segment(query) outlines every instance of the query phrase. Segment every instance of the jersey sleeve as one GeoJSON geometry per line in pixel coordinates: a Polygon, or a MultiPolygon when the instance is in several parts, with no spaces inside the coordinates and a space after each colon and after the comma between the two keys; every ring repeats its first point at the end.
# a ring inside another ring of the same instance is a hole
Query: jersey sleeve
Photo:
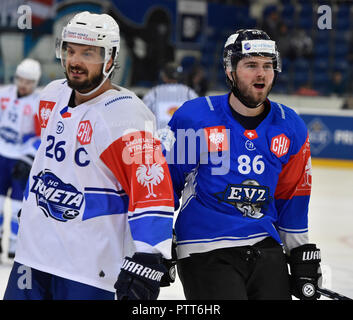
{"type": "Polygon", "coordinates": [[[40,137],[41,133],[41,128],[39,120],[38,115],[36,112],[33,117],[34,127],[34,132],[37,137],[40,137]]]}
{"type": "Polygon", "coordinates": [[[37,111],[39,104],[39,94],[35,93],[32,96],[30,117],[28,121],[26,129],[26,133],[23,137],[23,141],[22,155],[25,157],[30,156],[34,157],[38,148],[40,143],[41,125],[39,120],[37,111]]]}
{"type": "Polygon", "coordinates": [[[278,212],[278,223],[277,227],[282,241],[287,252],[292,249],[301,245],[308,243],[308,209],[311,192],[312,171],[311,170],[311,159],[309,137],[307,136],[304,143],[300,146],[298,152],[290,156],[289,160],[283,167],[279,177],[275,195],[275,201],[278,212]]]}
{"type": "Polygon", "coordinates": [[[185,102],[183,106],[176,111],[169,122],[165,132],[162,132],[162,140],[164,148],[164,153],[167,160],[173,183],[175,202],[175,208],[179,208],[179,199],[181,198],[184,188],[187,176],[198,166],[200,159],[201,147],[202,143],[201,142],[204,136],[203,130],[195,130],[190,122],[183,112],[184,108],[187,108],[187,104],[192,102],[185,102]]]}
{"type": "Polygon", "coordinates": [[[33,160],[27,160],[31,158],[28,157],[30,157],[34,158],[39,148],[41,142],[40,137],[36,136],[28,140],[26,144],[23,145],[22,149],[22,153],[21,160],[26,162],[31,165],[33,160]]]}
{"type": "Polygon", "coordinates": [[[7,85],[1,88],[0,89],[0,119],[5,109],[9,107],[10,100],[10,96],[12,95],[11,91],[14,90],[12,85],[7,85]]]}
{"type": "Polygon", "coordinates": [[[131,129],[110,143],[100,155],[100,158],[114,175],[128,196],[129,200],[128,205],[128,219],[132,237],[134,241],[137,251],[141,252],[162,253],[166,258],[170,258],[174,207],[173,189],[170,175],[168,167],[162,152],[160,141],[154,137],[150,131],[131,129]]]}

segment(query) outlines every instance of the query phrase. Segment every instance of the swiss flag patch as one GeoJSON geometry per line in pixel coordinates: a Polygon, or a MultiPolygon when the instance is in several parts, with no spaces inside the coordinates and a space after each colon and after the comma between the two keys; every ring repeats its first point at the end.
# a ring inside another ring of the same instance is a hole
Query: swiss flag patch
{"type": "Polygon", "coordinates": [[[89,120],[85,120],[80,122],[78,128],[77,140],[79,141],[81,145],[85,145],[90,144],[93,131],[91,124],[89,120]]]}
{"type": "Polygon", "coordinates": [[[279,158],[287,154],[289,150],[290,142],[289,138],[284,134],[280,134],[272,138],[271,143],[271,152],[272,152],[279,158]]]}
{"type": "Polygon", "coordinates": [[[39,106],[39,120],[41,128],[46,128],[51,113],[56,103],[56,102],[41,100],[40,99],[39,106]]]}
{"type": "Polygon", "coordinates": [[[227,134],[225,126],[216,126],[214,127],[210,127],[204,128],[204,131],[206,140],[208,147],[208,152],[227,151],[228,147],[227,134]]]}
{"type": "Polygon", "coordinates": [[[257,134],[256,130],[246,130],[245,129],[244,134],[248,139],[252,140],[258,138],[258,134],[257,134]]]}

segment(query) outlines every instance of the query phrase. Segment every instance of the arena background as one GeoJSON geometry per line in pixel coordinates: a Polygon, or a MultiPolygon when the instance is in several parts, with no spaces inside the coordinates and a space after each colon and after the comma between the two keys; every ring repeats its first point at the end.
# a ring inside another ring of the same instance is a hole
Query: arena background
{"type": "MultiPolygon", "coordinates": [[[[109,13],[118,21],[121,31],[121,49],[119,55],[119,69],[114,76],[114,82],[133,90],[141,97],[154,85],[160,82],[159,72],[165,62],[176,61],[184,68],[184,82],[195,88],[202,95],[222,94],[227,91],[222,62],[222,51],[226,37],[238,29],[259,27],[267,31],[278,44],[282,59],[282,71],[269,98],[295,109],[302,117],[308,126],[312,148],[313,164],[313,191],[310,222],[312,231],[312,241],[318,243],[323,253],[323,263],[326,276],[325,285],[353,298],[353,169],[353,74],[351,65],[353,60],[353,1],[259,0],[215,0],[211,1],[193,0],[93,0],[88,1],[74,0],[0,0],[0,86],[12,83],[17,64],[28,56],[41,62],[42,72],[39,90],[52,80],[64,77],[60,63],[55,57],[55,42],[62,28],[75,13],[86,10],[98,13],[109,13]],[[26,9],[30,8],[30,15],[23,21],[26,9]]],[[[178,280],[172,288],[162,289],[161,299],[184,299],[181,286],[178,280]]],[[[0,271],[0,296],[2,296],[12,262],[4,256],[0,271]]]]}

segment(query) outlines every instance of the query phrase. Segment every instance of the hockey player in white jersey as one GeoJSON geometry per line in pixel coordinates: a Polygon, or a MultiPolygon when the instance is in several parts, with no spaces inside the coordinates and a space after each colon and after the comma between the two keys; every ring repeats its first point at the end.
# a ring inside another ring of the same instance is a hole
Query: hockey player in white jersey
{"type": "Polygon", "coordinates": [[[148,106],[155,115],[158,129],[162,129],[166,127],[170,119],[174,113],[184,102],[198,97],[197,93],[191,88],[181,82],[182,75],[183,71],[181,66],[175,63],[171,62],[165,65],[161,72],[161,78],[163,83],[156,86],[147,92],[143,98],[143,102],[148,106]]]}
{"type": "Polygon", "coordinates": [[[0,91],[0,180],[0,254],[2,250],[1,242],[3,236],[4,222],[4,205],[5,199],[11,188],[11,221],[8,257],[13,258],[15,254],[18,227],[17,214],[20,209],[24,190],[29,171],[26,167],[30,167],[34,155],[34,151],[30,151],[33,141],[39,136],[40,130],[38,120],[36,113],[39,97],[36,88],[41,75],[41,68],[38,61],[31,59],[25,59],[16,68],[14,84],[4,86],[0,91]],[[29,164],[23,165],[22,159],[29,164]]]}
{"type": "Polygon", "coordinates": [[[116,66],[120,43],[119,27],[113,18],[106,14],[92,14],[86,11],[74,16],[63,30],[61,40],[57,42],[57,55],[61,60],[67,78],[51,82],[43,91],[40,98],[39,109],[42,142],[35,158],[24,197],[15,262],[10,276],[4,299],[114,299],[115,293],[118,299],[156,299],[166,270],[162,260],[170,258],[174,202],[172,185],[168,168],[163,156],[160,143],[153,135],[155,119],[152,113],[133,92],[111,84],[110,77],[116,66]],[[31,283],[27,286],[19,286],[20,269],[31,274],[31,283]]]}

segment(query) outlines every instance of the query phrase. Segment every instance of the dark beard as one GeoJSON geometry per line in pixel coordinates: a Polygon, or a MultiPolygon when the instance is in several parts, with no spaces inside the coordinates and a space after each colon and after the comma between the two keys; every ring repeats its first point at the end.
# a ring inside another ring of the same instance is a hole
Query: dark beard
{"type": "Polygon", "coordinates": [[[260,99],[256,100],[254,99],[249,95],[241,93],[241,92],[238,85],[236,80],[234,80],[235,85],[233,85],[231,86],[231,90],[236,97],[247,107],[253,109],[251,108],[256,108],[260,106],[267,98],[273,86],[273,80],[271,87],[268,89],[264,99],[260,99]]]}
{"type": "Polygon", "coordinates": [[[83,82],[78,82],[70,80],[66,72],[65,71],[65,75],[67,80],[68,86],[74,90],[75,90],[82,93],[86,93],[94,89],[102,82],[104,77],[102,73],[99,74],[95,76],[91,79],[88,79],[83,82]]]}

